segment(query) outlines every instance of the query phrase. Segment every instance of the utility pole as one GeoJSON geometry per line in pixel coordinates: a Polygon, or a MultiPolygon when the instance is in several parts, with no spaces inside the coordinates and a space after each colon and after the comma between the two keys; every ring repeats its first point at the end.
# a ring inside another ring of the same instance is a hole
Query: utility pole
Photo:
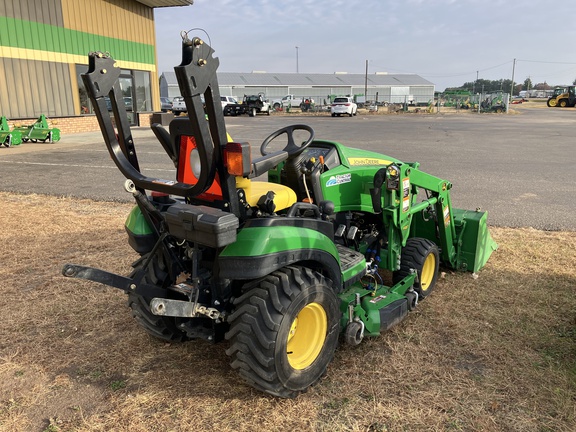
{"type": "Polygon", "coordinates": [[[296,48],[296,73],[299,73],[299,65],[298,52],[299,48],[298,46],[294,47],[296,48]]]}
{"type": "Polygon", "coordinates": [[[366,60],[365,71],[365,94],[364,92],[365,104],[367,101],[367,85],[368,67],[368,60],[366,60]]]}
{"type": "Polygon", "coordinates": [[[473,89],[472,93],[474,96],[475,92],[475,86],[478,80],[479,71],[477,71],[476,81],[474,81],[473,85],[473,89]]]}
{"type": "MultiPolygon", "coordinates": [[[[514,85],[514,80],[515,68],[516,60],[514,57],[513,64],[512,76],[511,89],[509,99],[509,101],[510,103],[513,95],[514,85]]],[[[508,112],[509,102],[506,107],[506,111],[508,112]]]]}

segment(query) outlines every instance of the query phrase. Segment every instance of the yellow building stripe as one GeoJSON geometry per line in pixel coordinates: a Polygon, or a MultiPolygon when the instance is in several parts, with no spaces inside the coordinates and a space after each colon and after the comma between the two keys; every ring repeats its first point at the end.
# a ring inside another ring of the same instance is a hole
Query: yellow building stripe
{"type": "MultiPolygon", "coordinates": [[[[0,46],[0,57],[41,61],[63,63],[88,65],[88,55],[84,56],[46,51],[0,46]]],[[[117,60],[116,62],[117,66],[123,69],[129,69],[153,72],[156,72],[156,66],[150,64],[117,60]]]]}

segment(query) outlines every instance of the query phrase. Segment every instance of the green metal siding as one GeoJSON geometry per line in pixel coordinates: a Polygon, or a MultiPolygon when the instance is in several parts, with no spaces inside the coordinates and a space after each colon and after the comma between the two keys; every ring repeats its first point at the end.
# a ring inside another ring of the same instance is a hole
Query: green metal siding
{"type": "Polygon", "coordinates": [[[155,64],[154,46],[140,43],[122,40],[78,31],[41,23],[0,16],[0,45],[10,47],[86,56],[92,51],[109,51],[115,59],[150,64],[155,64]]]}

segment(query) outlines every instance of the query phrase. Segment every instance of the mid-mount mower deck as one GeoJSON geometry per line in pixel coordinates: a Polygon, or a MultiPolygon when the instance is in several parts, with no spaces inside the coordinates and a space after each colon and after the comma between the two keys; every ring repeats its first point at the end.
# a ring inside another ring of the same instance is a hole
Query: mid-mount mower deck
{"type": "Polygon", "coordinates": [[[312,127],[292,124],[273,133],[261,144],[261,156],[252,160],[248,143],[229,142],[222,111],[216,72],[219,63],[211,47],[198,38],[183,35],[183,60],[175,71],[189,117],[173,119],[168,132],[158,124],[151,127],[177,170],[176,180],[149,177],[140,169],[118,79],[121,72],[109,55],[90,53],[88,72],[82,76],[112,158],[127,180],[126,187],[137,201],[125,224],[129,243],[140,256],[128,278],[90,267],[67,264],[62,274],[97,281],[126,291],[133,316],[148,333],[163,340],[178,341],[199,338],[215,341],[227,338],[232,365],[251,386],[279,397],[294,397],[320,379],[332,358],[340,336],[352,346],[395,325],[432,292],[437,280],[439,266],[475,272],[483,267],[496,246],[488,231],[485,212],[452,209],[450,198],[451,183],[420,171],[418,163],[406,163],[388,156],[347,147],[339,143],[315,139],[312,127]],[[391,272],[392,286],[384,285],[380,271],[391,272]],[[111,101],[115,128],[107,108],[105,97],[111,101]],[[285,140],[281,150],[272,150],[280,138],[285,140]],[[267,183],[253,180],[267,172],[267,183]],[[296,136],[303,133],[308,136],[302,143],[296,136]]]}

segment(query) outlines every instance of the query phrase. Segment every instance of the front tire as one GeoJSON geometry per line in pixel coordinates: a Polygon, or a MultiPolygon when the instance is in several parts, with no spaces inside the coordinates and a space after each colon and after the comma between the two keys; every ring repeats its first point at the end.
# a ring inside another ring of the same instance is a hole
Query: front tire
{"type": "Polygon", "coordinates": [[[226,352],[232,359],[232,368],[237,369],[247,383],[257,389],[279,397],[295,397],[320,379],[332,359],[338,342],[340,313],[338,299],[330,281],[318,273],[307,268],[295,267],[285,267],[248,286],[248,290],[234,302],[236,309],[229,319],[231,326],[226,336],[232,345],[226,352]]]}
{"type": "Polygon", "coordinates": [[[420,298],[425,298],[433,291],[438,277],[439,269],[439,253],[438,246],[430,240],[422,238],[409,238],[402,252],[400,269],[393,274],[393,283],[397,283],[407,276],[411,274],[412,269],[416,270],[418,277],[418,281],[414,283],[414,289],[418,294],[420,298]]]}

